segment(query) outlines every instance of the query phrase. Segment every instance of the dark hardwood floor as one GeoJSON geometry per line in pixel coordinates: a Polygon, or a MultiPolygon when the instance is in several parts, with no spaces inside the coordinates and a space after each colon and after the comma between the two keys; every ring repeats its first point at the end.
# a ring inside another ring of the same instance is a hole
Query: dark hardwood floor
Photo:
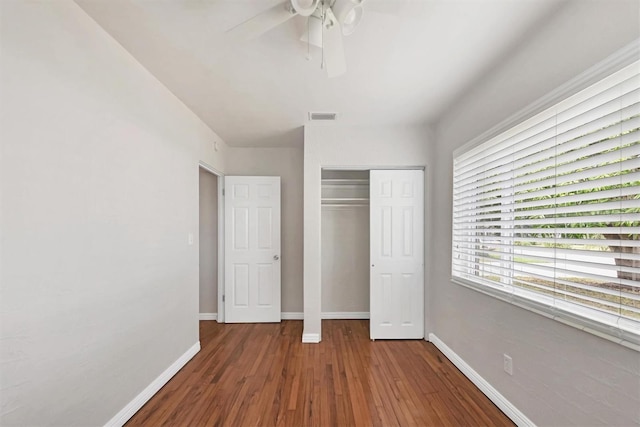
{"type": "Polygon", "coordinates": [[[421,340],[403,341],[369,341],[368,321],[354,320],[323,320],[323,341],[319,344],[301,344],[302,321],[284,321],[280,324],[219,324],[214,321],[200,322],[201,351],[127,423],[128,427],[141,425],[220,426],[402,426],[478,425],[491,426],[514,425],[511,421],[468,380],[431,344],[421,340]]]}

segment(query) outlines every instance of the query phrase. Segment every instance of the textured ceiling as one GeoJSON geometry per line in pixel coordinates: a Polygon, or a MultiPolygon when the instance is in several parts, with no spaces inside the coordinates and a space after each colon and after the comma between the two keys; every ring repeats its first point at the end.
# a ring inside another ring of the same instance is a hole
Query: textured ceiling
{"type": "Polygon", "coordinates": [[[302,129],[309,111],[334,111],[339,113],[339,123],[351,125],[409,125],[431,123],[445,111],[473,84],[561,4],[562,0],[369,0],[365,5],[364,18],[354,34],[344,39],[348,71],[340,77],[329,79],[320,68],[321,54],[319,49],[311,47],[311,58],[307,60],[307,45],[298,40],[306,26],[305,18],[297,17],[251,41],[229,41],[225,31],[279,2],[270,0],[76,0],[79,5],[155,76],[231,146],[289,146],[302,144],[302,129]]]}

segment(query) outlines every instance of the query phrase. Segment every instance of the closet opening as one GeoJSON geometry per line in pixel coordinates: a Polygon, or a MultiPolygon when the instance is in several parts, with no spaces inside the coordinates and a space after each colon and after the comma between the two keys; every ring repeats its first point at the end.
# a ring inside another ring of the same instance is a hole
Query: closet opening
{"type": "Polygon", "coordinates": [[[321,175],[321,303],[322,319],[369,319],[370,291],[370,270],[369,266],[370,250],[369,170],[339,170],[323,169],[321,175]]]}
{"type": "Polygon", "coordinates": [[[365,170],[355,170],[322,168],[321,176],[321,319],[369,319],[370,339],[424,339],[424,172],[422,168],[385,168],[365,170]]]}

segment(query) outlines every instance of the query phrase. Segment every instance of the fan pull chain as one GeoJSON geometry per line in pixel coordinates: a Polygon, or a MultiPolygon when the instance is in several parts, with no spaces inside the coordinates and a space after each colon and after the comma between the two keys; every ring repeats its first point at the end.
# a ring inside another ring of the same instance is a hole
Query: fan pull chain
{"type": "Polygon", "coordinates": [[[307,45],[308,50],[307,53],[307,58],[306,56],[307,61],[311,60],[310,45],[310,21],[311,17],[307,18],[307,38],[308,36],[307,45]]]}
{"type": "Polygon", "coordinates": [[[324,55],[324,35],[325,27],[324,29],[325,20],[325,16],[324,1],[322,1],[321,22],[321,43],[322,49],[321,47],[322,52],[321,63],[321,69],[324,69],[325,64],[324,55]]]}

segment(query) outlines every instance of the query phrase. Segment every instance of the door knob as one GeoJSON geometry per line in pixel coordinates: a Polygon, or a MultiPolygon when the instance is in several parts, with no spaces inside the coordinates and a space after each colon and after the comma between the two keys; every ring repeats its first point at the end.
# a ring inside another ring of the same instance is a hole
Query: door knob
{"type": "Polygon", "coordinates": [[[274,255],[273,258],[273,259],[277,261],[278,259],[279,261],[279,256],[278,255],[274,255]]]}

